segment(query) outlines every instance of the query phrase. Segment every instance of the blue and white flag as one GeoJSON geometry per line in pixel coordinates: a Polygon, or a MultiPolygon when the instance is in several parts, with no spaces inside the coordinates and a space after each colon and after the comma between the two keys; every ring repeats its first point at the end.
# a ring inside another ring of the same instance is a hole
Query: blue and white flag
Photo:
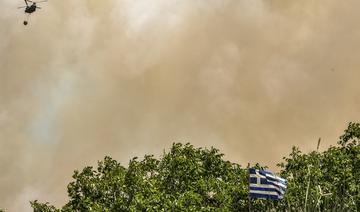
{"type": "Polygon", "coordinates": [[[287,184],[286,180],[268,171],[253,169],[255,168],[250,168],[249,171],[249,196],[252,198],[261,198],[278,200],[283,198],[287,185],[287,184]]]}

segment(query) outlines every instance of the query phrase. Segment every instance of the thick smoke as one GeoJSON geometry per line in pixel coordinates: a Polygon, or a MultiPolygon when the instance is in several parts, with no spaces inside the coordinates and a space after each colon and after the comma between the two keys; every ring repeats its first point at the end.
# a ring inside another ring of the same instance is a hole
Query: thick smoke
{"type": "Polygon", "coordinates": [[[324,1],[246,0],[170,0],[73,1],[69,0],[57,1],[53,0],[43,4],[42,9],[29,17],[29,25],[25,27],[22,22],[26,16],[15,7],[22,5],[21,1],[3,0],[0,10],[0,206],[11,211],[30,210],[28,200],[38,199],[61,205],[66,201],[66,185],[71,179],[72,171],[95,163],[106,155],[110,155],[125,165],[130,158],[148,153],[159,155],[174,142],[190,142],[197,146],[209,147],[215,146],[225,153],[227,159],[242,164],[260,162],[273,168],[290,150],[291,146],[296,145],[307,151],[315,149],[318,136],[323,138],[322,149],[334,144],[348,122],[360,120],[360,87],[358,81],[360,77],[360,30],[358,26],[360,1],[351,0],[343,4],[333,0],[324,1]]]}

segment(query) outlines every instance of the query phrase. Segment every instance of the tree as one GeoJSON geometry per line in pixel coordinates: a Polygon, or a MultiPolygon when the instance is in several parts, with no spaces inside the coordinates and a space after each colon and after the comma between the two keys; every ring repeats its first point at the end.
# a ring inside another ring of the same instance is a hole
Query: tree
{"type": "Polygon", "coordinates": [[[360,124],[356,123],[350,123],[338,142],[339,146],[332,146],[324,152],[320,153],[316,151],[306,154],[302,153],[298,148],[294,147],[289,156],[284,158],[285,162],[278,165],[282,168],[281,175],[288,179],[288,189],[285,196],[287,205],[283,205],[283,208],[304,209],[305,202],[307,202],[306,210],[315,211],[360,211],[360,148],[359,144],[360,134],[360,124]],[[306,192],[308,186],[309,188],[307,201],[306,200],[306,192]]]}
{"type": "MultiPolygon", "coordinates": [[[[238,165],[222,159],[223,155],[215,148],[207,149],[195,148],[189,144],[184,145],[177,143],[172,146],[169,152],[164,154],[159,160],[150,155],[146,155],[142,161],[134,157],[129,163],[128,168],[123,167],[116,161],[109,157],[99,162],[96,170],[92,167],[85,167],[81,172],[75,171],[73,176],[74,180],[68,186],[69,202],[60,210],[65,211],[185,211],[235,211],[244,210],[247,206],[247,176],[246,169],[243,169],[238,165]]],[[[35,211],[57,211],[54,207],[47,204],[42,204],[35,201],[31,203],[35,211]]]]}
{"type": "Polygon", "coordinates": [[[44,203],[40,203],[36,200],[32,202],[30,202],[30,203],[35,212],[60,212],[60,210],[55,208],[54,206],[49,205],[49,203],[48,202],[44,203]]]}
{"type": "MultiPolygon", "coordinates": [[[[250,203],[248,197],[248,176],[247,169],[223,159],[223,155],[215,148],[208,149],[196,148],[190,144],[175,143],[168,152],[158,159],[151,155],[147,155],[141,160],[134,158],[130,161],[127,168],[111,158],[106,156],[103,161],[99,161],[96,170],[92,167],[86,167],[81,171],[75,171],[73,176],[75,180],[68,185],[69,202],[60,209],[56,208],[48,203],[30,202],[35,212],[76,211],[247,211],[250,203]]],[[[293,147],[291,152],[279,166],[281,170],[279,174],[288,180],[288,188],[282,201],[258,200],[251,200],[251,207],[253,211],[275,210],[282,211],[358,211],[360,207],[360,124],[350,123],[338,142],[338,146],[332,146],[324,152],[315,151],[308,153],[302,153],[297,147],[293,147]]],[[[256,163],[255,168],[261,169],[266,168],[256,163]]]]}

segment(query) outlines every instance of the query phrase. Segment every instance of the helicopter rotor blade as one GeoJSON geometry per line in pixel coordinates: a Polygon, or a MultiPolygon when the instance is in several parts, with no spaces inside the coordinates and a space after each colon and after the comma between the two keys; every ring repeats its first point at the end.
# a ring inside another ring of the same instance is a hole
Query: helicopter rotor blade
{"type": "Polygon", "coordinates": [[[18,9],[26,8],[28,6],[20,6],[22,7],[18,7],[18,9]]]}
{"type": "Polygon", "coordinates": [[[37,9],[41,9],[41,7],[36,7],[37,9]]]}
{"type": "Polygon", "coordinates": [[[27,7],[28,5],[28,4],[27,0],[24,0],[26,5],[27,7]]]}
{"type": "Polygon", "coordinates": [[[40,1],[30,1],[33,3],[40,3],[47,2],[47,0],[44,0],[40,1]]]}

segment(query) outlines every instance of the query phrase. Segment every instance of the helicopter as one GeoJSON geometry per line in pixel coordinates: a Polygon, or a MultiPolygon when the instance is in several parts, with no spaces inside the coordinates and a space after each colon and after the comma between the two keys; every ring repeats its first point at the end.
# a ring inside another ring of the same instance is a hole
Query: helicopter
{"type": "MultiPolygon", "coordinates": [[[[41,9],[41,7],[39,7],[38,8],[37,3],[46,2],[47,2],[47,0],[39,1],[35,2],[35,1],[28,0],[24,0],[26,5],[26,6],[17,7],[19,8],[17,9],[25,8],[25,11],[24,12],[28,14],[28,16],[32,13],[36,11],[36,9],[41,9]],[[33,4],[30,5],[28,4],[29,2],[33,4]]],[[[29,24],[28,23],[26,20],[22,23],[25,25],[29,24]]]]}

